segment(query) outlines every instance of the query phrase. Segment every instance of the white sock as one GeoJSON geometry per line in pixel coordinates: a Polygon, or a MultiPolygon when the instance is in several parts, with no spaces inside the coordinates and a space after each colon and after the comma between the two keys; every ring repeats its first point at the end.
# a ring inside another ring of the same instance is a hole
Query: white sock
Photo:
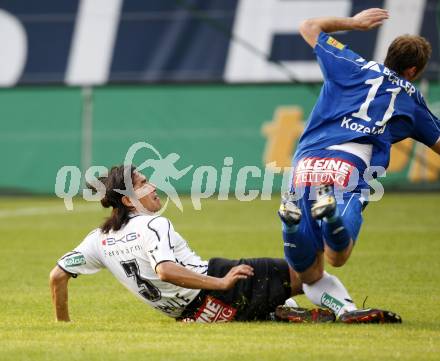
{"type": "Polygon", "coordinates": [[[313,303],[318,306],[322,306],[331,309],[338,317],[346,312],[352,311],[357,309],[348,292],[340,280],[335,275],[331,275],[324,271],[323,277],[318,281],[311,285],[303,284],[303,290],[307,298],[313,303]]]}

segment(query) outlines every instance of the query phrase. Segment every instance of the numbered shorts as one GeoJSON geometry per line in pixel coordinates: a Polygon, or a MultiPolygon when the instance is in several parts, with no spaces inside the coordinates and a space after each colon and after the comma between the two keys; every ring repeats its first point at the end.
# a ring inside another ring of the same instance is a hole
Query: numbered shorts
{"type": "Polygon", "coordinates": [[[239,321],[268,320],[270,313],[275,311],[276,306],[284,304],[285,300],[291,297],[291,291],[289,270],[287,262],[282,259],[262,258],[231,260],[220,258],[209,259],[208,275],[221,278],[225,276],[232,267],[242,264],[246,264],[252,266],[254,270],[254,276],[238,281],[232,289],[225,291],[214,291],[202,290],[196,298],[185,310],[181,318],[198,322],[225,322],[234,320],[239,321]]]}
{"type": "MultiPolygon", "coordinates": [[[[303,197],[297,201],[297,205],[301,209],[302,217],[296,232],[289,235],[289,243],[284,243],[284,251],[286,259],[290,266],[298,272],[302,272],[308,269],[314,263],[317,253],[324,251],[324,244],[325,240],[321,228],[322,221],[318,221],[313,218],[311,214],[311,206],[313,202],[310,196],[310,187],[307,187],[303,197]]],[[[363,201],[360,193],[344,193],[337,203],[339,214],[342,217],[344,225],[352,239],[355,242],[358,236],[363,220],[362,215],[363,201]]],[[[283,231],[286,229],[283,223],[283,231]]]]}

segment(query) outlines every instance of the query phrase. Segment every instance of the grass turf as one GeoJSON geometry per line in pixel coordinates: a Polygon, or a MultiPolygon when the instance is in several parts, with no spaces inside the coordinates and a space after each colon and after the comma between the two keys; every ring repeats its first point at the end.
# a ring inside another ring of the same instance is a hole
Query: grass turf
{"type": "MultiPolygon", "coordinates": [[[[75,212],[64,211],[62,201],[58,199],[26,198],[0,198],[0,245],[1,249],[0,278],[0,360],[82,360],[251,360],[439,360],[440,356],[440,266],[439,262],[440,244],[438,212],[440,194],[387,194],[381,202],[371,204],[365,212],[365,222],[358,242],[350,260],[342,269],[327,269],[341,278],[358,304],[368,295],[367,305],[390,309],[402,315],[404,323],[400,325],[301,325],[270,323],[239,323],[206,325],[177,323],[137,300],[105,271],[71,280],[69,290],[71,316],[74,322],[67,324],[54,322],[48,287],[48,273],[59,256],[71,249],[107,215],[96,205],[74,200],[75,212]]],[[[267,256],[282,257],[279,223],[275,214],[279,200],[246,202],[209,200],[202,203],[202,211],[193,211],[189,200],[185,199],[183,214],[173,208],[166,212],[176,228],[202,257],[222,256],[231,258],[267,256]]],[[[304,297],[298,297],[300,305],[309,305],[304,297]]]]}

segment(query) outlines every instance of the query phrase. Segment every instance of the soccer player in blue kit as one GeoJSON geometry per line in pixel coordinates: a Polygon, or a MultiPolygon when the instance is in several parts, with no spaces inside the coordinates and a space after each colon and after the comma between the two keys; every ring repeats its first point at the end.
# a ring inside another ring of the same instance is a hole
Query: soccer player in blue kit
{"type": "Polygon", "coordinates": [[[372,8],[346,18],[326,17],[304,20],[300,26],[300,32],[305,41],[313,48],[324,77],[324,82],[321,92],[300,139],[293,160],[293,172],[291,193],[283,197],[279,212],[282,221],[285,257],[302,282],[305,295],[316,305],[325,306],[333,310],[341,320],[358,320],[368,318],[387,317],[378,310],[357,310],[344,286],[337,278],[324,271],[324,257],[332,266],[341,267],[350,256],[362,223],[362,211],[368,201],[365,191],[370,188],[363,177],[374,167],[381,167],[385,170],[389,163],[391,144],[409,137],[423,143],[440,154],[440,123],[427,107],[422,95],[411,82],[418,78],[426,66],[431,53],[431,45],[421,36],[404,35],[395,39],[390,46],[384,64],[366,60],[332,37],[328,33],[346,30],[369,30],[382,24],[389,16],[387,10],[372,8]]]}

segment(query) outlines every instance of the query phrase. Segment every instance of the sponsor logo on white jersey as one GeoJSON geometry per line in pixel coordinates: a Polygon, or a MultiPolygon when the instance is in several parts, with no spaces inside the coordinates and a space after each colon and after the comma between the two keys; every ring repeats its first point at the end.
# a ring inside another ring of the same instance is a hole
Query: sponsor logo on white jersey
{"type": "Polygon", "coordinates": [[[102,240],[101,243],[104,246],[109,246],[114,245],[118,243],[120,243],[124,244],[135,240],[139,238],[140,236],[139,234],[135,232],[131,232],[122,236],[122,237],[118,239],[113,237],[109,237],[105,239],[102,240]]]}

